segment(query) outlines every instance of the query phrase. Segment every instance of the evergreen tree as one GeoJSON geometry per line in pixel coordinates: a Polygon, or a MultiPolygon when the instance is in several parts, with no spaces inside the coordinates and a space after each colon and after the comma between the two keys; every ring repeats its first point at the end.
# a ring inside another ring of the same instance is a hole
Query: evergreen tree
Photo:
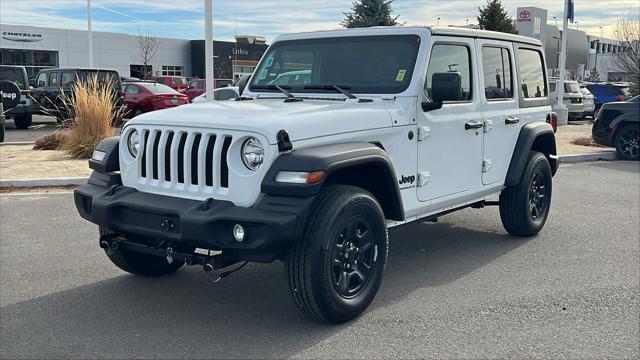
{"type": "Polygon", "coordinates": [[[589,75],[588,80],[592,82],[599,82],[600,80],[600,76],[598,71],[595,67],[591,69],[589,75]]]}
{"type": "Polygon", "coordinates": [[[514,25],[513,19],[509,16],[502,3],[501,0],[487,0],[487,5],[478,8],[479,12],[477,19],[481,29],[516,34],[518,33],[514,25]]]}
{"type": "Polygon", "coordinates": [[[345,18],[340,24],[346,28],[353,28],[377,26],[395,26],[400,25],[397,20],[399,16],[392,17],[391,13],[392,11],[391,6],[392,0],[357,0],[352,3],[352,12],[344,13],[345,18]]]}

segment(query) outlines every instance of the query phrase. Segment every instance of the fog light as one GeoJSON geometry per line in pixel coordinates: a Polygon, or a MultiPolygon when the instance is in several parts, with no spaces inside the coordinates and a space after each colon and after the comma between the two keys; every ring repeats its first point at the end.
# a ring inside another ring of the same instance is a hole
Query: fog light
{"type": "Polygon", "coordinates": [[[92,160],[95,160],[100,162],[103,161],[107,153],[102,151],[96,150],[95,149],[92,155],[92,160]]]}
{"type": "Polygon", "coordinates": [[[233,228],[233,235],[236,241],[241,242],[244,240],[245,234],[245,230],[242,225],[238,224],[235,224],[233,228]]]}

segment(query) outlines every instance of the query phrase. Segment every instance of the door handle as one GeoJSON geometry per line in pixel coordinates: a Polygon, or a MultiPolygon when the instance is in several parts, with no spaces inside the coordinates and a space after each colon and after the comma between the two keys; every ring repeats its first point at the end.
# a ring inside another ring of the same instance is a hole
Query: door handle
{"type": "Polygon", "coordinates": [[[479,129],[483,127],[484,125],[482,122],[470,121],[466,123],[465,124],[465,130],[475,129],[479,129]]]}
{"type": "Polygon", "coordinates": [[[505,119],[505,123],[506,125],[515,124],[519,123],[520,119],[516,117],[512,116],[510,116],[505,119]]]}

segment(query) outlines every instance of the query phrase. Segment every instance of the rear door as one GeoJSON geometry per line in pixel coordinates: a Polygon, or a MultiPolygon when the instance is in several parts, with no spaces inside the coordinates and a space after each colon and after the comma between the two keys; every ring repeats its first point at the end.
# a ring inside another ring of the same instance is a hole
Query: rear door
{"type": "Polygon", "coordinates": [[[480,78],[482,103],[481,107],[484,121],[483,138],[482,183],[487,186],[504,180],[507,172],[520,128],[520,115],[517,95],[513,89],[517,88],[515,84],[515,62],[512,43],[494,40],[478,39],[476,45],[480,60],[480,78]]]}

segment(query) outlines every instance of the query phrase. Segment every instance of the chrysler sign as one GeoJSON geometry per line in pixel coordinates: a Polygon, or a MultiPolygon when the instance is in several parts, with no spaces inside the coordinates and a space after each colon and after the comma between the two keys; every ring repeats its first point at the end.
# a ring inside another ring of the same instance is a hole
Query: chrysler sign
{"type": "Polygon", "coordinates": [[[16,32],[8,31],[2,31],[2,38],[10,41],[25,42],[33,42],[42,41],[43,35],[39,33],[16,32]]]}

